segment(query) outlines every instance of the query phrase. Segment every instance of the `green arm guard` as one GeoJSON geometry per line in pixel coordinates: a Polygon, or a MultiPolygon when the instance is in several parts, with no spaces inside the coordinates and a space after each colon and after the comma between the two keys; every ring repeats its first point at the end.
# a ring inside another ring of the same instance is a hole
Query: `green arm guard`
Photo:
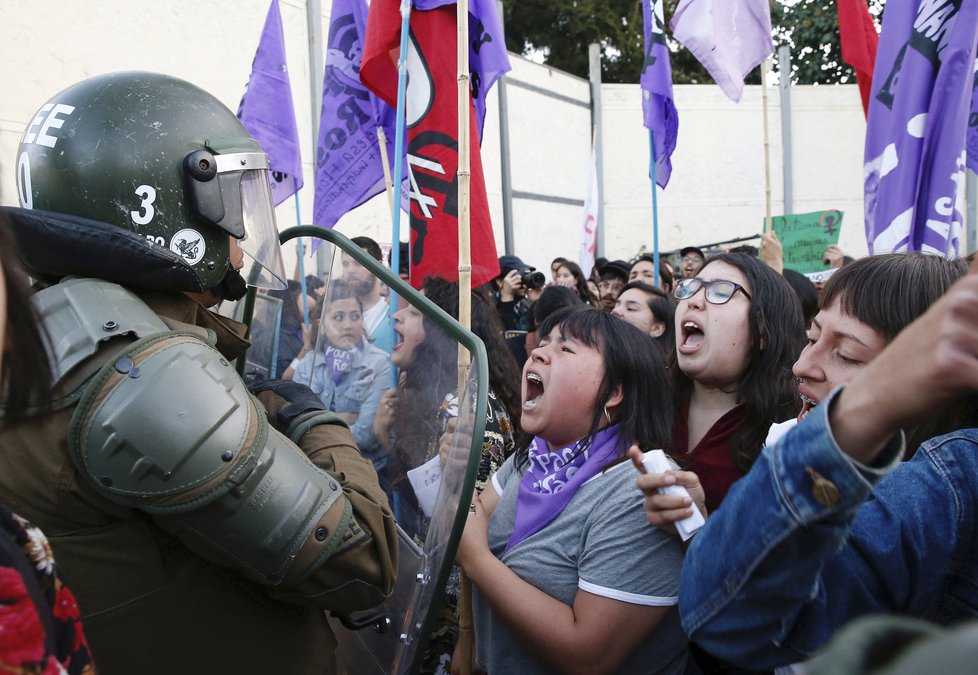
{"type": "Polygon", "coordinates": [[[160,525],[178,536],[187,546],[210,561],[236,569],[265,585],[294,584],[311,574],[335,552],[352,529],[362,541],[363,536],[337,481],[313,464],[295,445],[268,425],[265,414],[226,359],[194,334],[167,332],[139,340],[108,362],[86,386],[72,420],[68,438],[72,457],[81,474],[107,499],[153,514],[160,525]]]}

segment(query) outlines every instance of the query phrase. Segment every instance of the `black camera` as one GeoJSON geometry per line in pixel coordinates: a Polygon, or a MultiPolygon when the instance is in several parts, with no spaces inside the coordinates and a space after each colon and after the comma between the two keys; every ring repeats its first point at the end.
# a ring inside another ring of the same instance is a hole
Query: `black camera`
{"type": "Polygon", "coordinates": [[[532,270],[528,268],[520,271],[521,278],[521,282],[524,288],[529,289],[538,289],[544,287],[546,284],[546,276],[541,272],[532,270]]]}

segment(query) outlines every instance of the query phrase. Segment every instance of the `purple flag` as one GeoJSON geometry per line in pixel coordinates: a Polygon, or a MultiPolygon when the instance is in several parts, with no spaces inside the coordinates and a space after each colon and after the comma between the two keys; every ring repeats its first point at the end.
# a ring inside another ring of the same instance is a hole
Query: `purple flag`
{"type": "Polygon", "coordinates": [[[384,190],[384,173],[377,133],[377,127],[383,127],[386,135],[388,161],[393,165],[395,111],[366,88],[360,81],[360,69],[368,8],[366,0],[334,0],[331,10],[320,124],[317,143],[315,193],[313,212],[313,223],[330,229],[346,213],[384,190]]]}
{"type": "Polygon", "coordinates": [[[269,172],[273,203],[277,206],[303,186],[302,166],[296,121],[285,54],[283,29],[277,0],[271,1],[246,90],[240,103],[237,115],[251,136],[259,142],[269,159],[269,172]]]}
{"type": "Polygon", "coordinates": [[[668,49],[665,42],[664,29],[663,0],[643,0],[645,58],[640,79],[643,99],[644,126],[652,131],[653,135],[656,169],[656,183],[665,189],[671,174],[671,156],[676,146],[678,131],[678,115],[673,99],[672,76],[668,49]]]}
{"type": "Polygon", "coordinates": [[[771,24],[769,0],[681,0],[670,23],[675,38],[691,51],[729,98],[738,103],[743,94],[743,78],[774,52],[771,34],[771,24]]]}
{"type": "Polygon", "coordinates": [[[885,14],[875,69],[868,119],[865,153],[865,223],[870,253],[911,250],[956,257],[959,248],[965,190],[966,140],[978,36],[978,3],[958,0],[921,0],[888,4],[885,14]]]}
{"type": "Polygon", "coordinates": [[[978,172],[978,60],[976,60],[974,76],[972,86],[970,110],[968,120],[967,151],[967,165],[973,172],[978,172]]]}
{"type": "MultiPolygon", "coordinates": [[[[474,104],[479,136],[481,143],[486,110],[486,100],[488,92],[499,77],[511,69],[508,57],[501,20],[496,9],[496,0],[470,0],[469,6],[470,86],[474,104]]],[[[455,0],[414,0],[414,8],[420,11],[431,10],[445,5],[456,4],[455,0]]]]}

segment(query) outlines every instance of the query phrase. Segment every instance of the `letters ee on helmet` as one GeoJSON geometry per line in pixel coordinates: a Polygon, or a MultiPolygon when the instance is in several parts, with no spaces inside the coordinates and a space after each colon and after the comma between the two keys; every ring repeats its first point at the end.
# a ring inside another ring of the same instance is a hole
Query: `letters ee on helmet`
{"type": "Polygon", "coordinates": [[[143,236],[149,246],[162,246],[180,255],[200,283],[200,290],[218,286],[230,265],[230,236],[237,239],[246,256],[242,274],[249,285],[267,288],[285,288],[285,279],[268,179],[268,161],[258,142],[251,138],[234,114],[216,98],[188,82],[160,74],[140,72],[122,72],[93,77],[67,88],[46,102],[30,121],[19,144],[16,171],[18,197],[21,207],[64,213],[108,223],[143,236]]]}

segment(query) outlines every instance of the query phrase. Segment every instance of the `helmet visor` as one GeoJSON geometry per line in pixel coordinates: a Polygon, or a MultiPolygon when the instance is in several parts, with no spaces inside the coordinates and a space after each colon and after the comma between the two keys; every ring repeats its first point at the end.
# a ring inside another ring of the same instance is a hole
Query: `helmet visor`
{"type": "Polygon", "coordinates": [[[268,179],[268,172],[264,169],[244,171],[240,182],[242,213],[245,235],[239,244],[245,255],[244,267],[240,272],[249,286],[268,289],[285,289],[287,285],[268,179]]]}

